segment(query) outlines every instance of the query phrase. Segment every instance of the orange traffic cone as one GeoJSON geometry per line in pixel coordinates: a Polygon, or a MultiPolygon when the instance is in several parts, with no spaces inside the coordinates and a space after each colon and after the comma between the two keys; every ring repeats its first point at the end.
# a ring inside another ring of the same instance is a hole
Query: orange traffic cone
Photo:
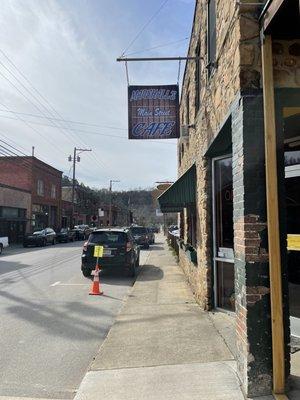
{"type": "Polygon", "coordinates": [[[99,267],[100,266],[96,265],[96,269],[93,271],[94,277],[92,286],[89,295],[103,295],[103,291],[101,291],[100,286],[99,271],[100,273],[99,267]]]}

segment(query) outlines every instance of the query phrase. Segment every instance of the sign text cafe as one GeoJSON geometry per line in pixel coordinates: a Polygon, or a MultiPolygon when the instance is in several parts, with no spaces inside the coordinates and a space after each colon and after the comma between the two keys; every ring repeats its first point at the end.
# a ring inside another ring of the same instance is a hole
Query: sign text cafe
{"type": "Polygon", "coordinates": [[[129,139],[171,139],[179,137],[179,90],[178,85],[166,85],[162,86],[128,86],[128,111],[129,133],[129,139]]]}

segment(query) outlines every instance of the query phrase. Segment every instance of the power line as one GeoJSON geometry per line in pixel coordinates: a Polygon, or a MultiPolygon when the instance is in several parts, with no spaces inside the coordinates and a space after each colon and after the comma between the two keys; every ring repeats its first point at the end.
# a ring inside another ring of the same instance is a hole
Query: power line
{"type": "Polygon", "coordinates": [[[6,142],[0,139],[0,143],[1,142],[5,144],[11,148],[17,151],[21,154],[25,156],[26,156],[28,155],[24,153],[19,150],[13,146],[6,142]]]}
{"type": "MultiPolygon", "coordinates": [[[[40,136],[42,136],[48,144],[49,143],[56,151],[60,151],[63,155],[64,154],[60,148],[55,144],[51,141],[48,138],[48,137],[43,134],[39,131],[33,127],[32,127],[30,123],[25,120],[18,115],[16,115],[16,120],[20,120],[22,122],[32,130],[40,136]]],[[[5,104],[1,103],[0,104],[6,108],[8,108],[5,104]]]]}
{"type": "MultiPolygon", "coordinates": [[[[19,82],[32,97],[49,113],[47,114],[53,115],[53,112],[50,110],[43,104],[39,101],[35,95],[32,95],[32,92],[27,88],[25,86],[15,75],[9,68],[5,67],[6,70],[15,78],[17,82],[19,82]]],[[[0,75],[4,77],[24,98],[28,101],[41,113],[45,116],[45,113],[30,99],[8,78],[2,73],[0,71],[0,75]]],[[[15,65],[12,61],[11,63],[24,78],[36,91],[41,96],[40,92],[36,90],[29,80],[20,71],[15,65]]],[[[61,130],[64,129],[66,132],[66,129],[70,130],[70,128],[65,128],[61,126],[58,126],[53,123],[54,127],[57,127],[65,136],[65,132],[61,130]]],[[[91,157],[97,162],[106,168],[106,165],[101,161],[94,155],[91,157]]],[[[61,119],[62,117],[46,99],[47,102],[53,110],[61,119]]],[[[85,142],[79,138],[79,139],[84,146],[87,146],[85,142]]],[[[72,137],[72,142],[74,139],[72,132],[70,134],[72,137]]],[[[9,57],[5,55],[8,60],[9,60],[9,57]]],[[[42,98],[43,98],[45,102],[45,98],[44,95],[42,98]]],[[[4,64],[0,62],[0,64],[2,64],[3,65],[4,64]]],[[[4,54],[3,50],[2,53],[4,54]]]]}
{"type": "Polygon", "coordinates": [[[122,53],[122,56],[124,56],[127,51],[135,42],[138,38],[143,32],[150,24],[153,20],[159,13],[169,0],[164,0],[160,6],[157,10],[142,27],[138,32],[134,38],[133,38],[129,44],[122,53]]]}
{"type": "Polygon", "coordinates": [[[10,138],[9,138],[6,136],[1,132],[1,136],[5,139],[9,141],[15,145],[15,146],[19,146],[22,150],[26,152],[28,150],[26,149],[22,146],[18,144],[10,138]]]}
{"type": "MultiPolygon", "coordinates": [[[[13,157],[18,159],[22,159],[22,166],[30,172],[32,171],[32,166],[30,162],[30,161],[22,156],[9,149],[1,144],[0,145],[0,149],[2,156],[6,157],[4,158],[9,158],[13,157]]],[[[3,142],[1,139],[0,141],[3,142]]],[[[27,157],[29,156],[24,156],[27,157]]]]}
{"type": "MultiPolygon", "coordinates": [[[[27,97],[14,83],[1,72],[0,71],[0,75],[6,79],[17,91],[39,111],[43,113],[43,111],[27,97]]],[[[51,145],[55,147],[55,149],[60,151],[58,147],[51,143],[51,145]]],[[[39,135],[43,136],[40,132],[36,131],[39,135]]],[[[44,139],[49,143],[50,143],[48,139],[44,139]]],[[[28,122],[24,122],[24,119],[23,122],[25,123],[27,123],[28,122]]]]}
{"type": "MultiPolygon", "coordinates": [[[[105,137],[116,138],[128,141],[128,140],[127,136],[124,136],[109,134],[102,133],[98,131],[93,131],[80,129],[72,128],[73,131],[75,131],[93,135],[103,136],[105,137]]],[[[160,139],[154,140],[156,139],[153,140],[149,139],[151,140],[147,140],[147,142],[166,145],[176,145],[176,143],[171,143],[163,141],[158,140],[160,139]]],[[[43,123],[33,122],[29,122],[32,124],[56,128],[51,125],[43,123]]],[[[18,118],[10,117],[11,116],[0,115],[0,117],[15,120],[19,119],[18,118]]],[[[2,111],[1,108],[0,111],[2,111]]]]}
{"type": "Polygon", "coordinates": [[[87,126],[98,127],[107,129],[122,130],[126,131],[128,129],[126,128],[103,125],[87,123],[87,122],[78,121],[63,119],[59,118],[49,117],[37,114],[20,112],[13,110],[6,109],[8,110],[6,110],[0,109],[0,111],[5,112],[9,112],[15,114],[27,116],[29,116],[42,119],[52,120],[60,122],[66,122],[74,124],[86,125],[87,126]]]}
{"type": "Polygon", "coordinates": [[[157,45],[149,48],[143,49],[130,53],[129,53],[125,56],[129,56],[133,55],[138,54],[149,51],[164,47],[171,46],[171,45],[179,43],[190,39],[190,37],[186,37],[175,41],[164,43],[166,44],[157,45]]]}

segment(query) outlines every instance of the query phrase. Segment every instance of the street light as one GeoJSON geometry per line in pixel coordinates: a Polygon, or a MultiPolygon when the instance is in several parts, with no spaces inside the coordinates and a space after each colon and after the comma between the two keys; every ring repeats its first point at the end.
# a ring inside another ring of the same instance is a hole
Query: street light
{"type": "Polygon", "coordinates": [[[109,191],[110,196],[109,197],[109,226],[112,226],[112,187],[113,183],[117,183],[121,181],[119,180],[110,180],[109,191]]]}

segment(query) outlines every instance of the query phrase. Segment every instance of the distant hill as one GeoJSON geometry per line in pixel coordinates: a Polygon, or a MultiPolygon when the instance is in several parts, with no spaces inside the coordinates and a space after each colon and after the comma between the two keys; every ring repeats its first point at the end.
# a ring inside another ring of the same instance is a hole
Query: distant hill
{"type": "MultiPolygon", "coordinates": [[[[148,225],[160,223],[162,222],[162,218],[156,216],[156,206],[153,200],[153,189],[150,188],[144,189],[139,188],[126,191],[112,191],[112,203],[124,210],[131,210],[133,214],[134,222],[138,224],[148,225]]],[[[97,204],[100,206],[105,204],[109,204],[110,198],[110,194],[108,189],[103,189],[91,188],[81,183],[75,182],[80,191],[84,193],[84,197],[92,204],[97,204]]],[[[62,184],[64,186],[72,186],[72,181],[67,177],[63,175],[62,184]]]]}

